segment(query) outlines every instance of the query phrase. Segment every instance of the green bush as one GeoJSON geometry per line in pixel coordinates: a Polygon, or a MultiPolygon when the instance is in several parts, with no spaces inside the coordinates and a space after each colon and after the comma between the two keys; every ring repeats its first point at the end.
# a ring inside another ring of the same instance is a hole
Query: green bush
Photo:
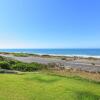
{"type": "Polygon", "coordinates": [[[19,57],[28,57],[30,55],[26,53],[12,53],[14,56],[19,57]]]}
{"type": "Polygon", "coordinates": [[[40,70],[48,68],[47,67],[47,65],[43,64],[41,64],[33,62],[34,63],[30,63],[28,67],[29,71],[40,70]]]}
{"type": "Polygon", "coordinates": [[[94,63],[90,63],[94,66],[96,64],[94,63]]]}
{"type": "Polygon", "coordinates": [[[5,59],[5,57],[1,56],[0,57],[0,61],[4,61],[5,59]]]}
{"type": "Polygon", "coordinates": [[[0,61],[0,68],[3,69],[10,69],[10,64],[6,61],[0,61]]]}
{"type": "Polygon", "coordinates": [[[11,68],[15,70],[22,71],[26,71],[27,66],[28,67],[26,63],[18,63],[14,65],[13,64],[11,68]]]}
{"type": "Polygon", "coordinates": [[[18,61],[10,59],[9,61],[8,59],[8,63],[11,65],[14,65],[18,63],[20,63],[20,61],[18,61]]]}
{"type": "Polygon", "coordinates": [[[14,70],[23,71],[33,71],[40,70],[46,68],[46,65],[42,64],[34,63],[27,64],[29,63],[18,63],[14,65],[12,65],[12,69],[14,70]]]}
{"type": "Polygon", "coordinates": [[[7,58],[0,56],[0,61],[1,59],[0,64],[0,68],[3,69],[17,70],[20,71],[35,71],[45,69],[47,68],[47,65],[43,64],[35,63],[36,62],[30,63],[26,63],[15,60],[11,59],[12,58],[7,58]]]}
{"type": "Polygon", "coordinates": [[[64,58],[61,58],[61,60],[66,60],[66,57],[62,57],[64,58]]]}

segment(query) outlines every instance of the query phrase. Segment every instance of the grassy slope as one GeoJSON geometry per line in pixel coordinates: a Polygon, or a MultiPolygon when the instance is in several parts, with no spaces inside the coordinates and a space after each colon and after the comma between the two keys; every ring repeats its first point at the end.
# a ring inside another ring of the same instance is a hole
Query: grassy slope
{"type": "Polygon", "coordinates": [[[9,74],[0,74],[0,100],[100,100],[100,84],[98,83],[90,82],[82,79],[72,78],[67,78],[58,76],[48,75],[41,73],[32,73],[30,74],[19,75],[9,74]]]}

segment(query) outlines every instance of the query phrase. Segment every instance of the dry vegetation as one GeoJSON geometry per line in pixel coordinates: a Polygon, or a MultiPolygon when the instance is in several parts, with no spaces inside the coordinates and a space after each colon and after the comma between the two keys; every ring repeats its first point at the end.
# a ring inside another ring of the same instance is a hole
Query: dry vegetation
{"type": "Polygon", "coordinates": [[[65,68],[58,69],[60,68],[56,69],[57,68],[53,69],[50,69],[46,72],[49,72],[57,75],[64,76],[73,76],[71,77],[76,76],[77,76],[91,80],[100,81],[100,73],[93,72],[81,71],[77,69],[63,69],[65,68]]]}

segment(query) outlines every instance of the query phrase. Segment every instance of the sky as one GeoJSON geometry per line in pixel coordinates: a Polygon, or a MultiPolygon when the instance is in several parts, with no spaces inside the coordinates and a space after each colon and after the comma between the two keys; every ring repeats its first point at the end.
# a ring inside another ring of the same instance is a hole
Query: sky
{"type": "Polygon", "coordinates": [[[100,48],[100,0],[0,0],[0,48],[100,48]]]}

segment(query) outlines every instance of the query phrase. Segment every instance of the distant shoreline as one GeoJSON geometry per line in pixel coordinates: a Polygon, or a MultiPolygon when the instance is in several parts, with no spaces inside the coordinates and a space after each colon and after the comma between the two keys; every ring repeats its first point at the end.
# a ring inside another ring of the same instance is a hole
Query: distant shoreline
{"type": "MultiPolygon", "coordinates": [[[[77,54],[73,55],[75,54],[70,55],[58,54],[44,54],[36,53],[34,54],[41,55],[46,55],[55,56],[59,56],[72,57],[76,57],[89,58],[89,57],[96,58],[100,58],[100,55],[96,56],[98,55],[94,56],[88,55],[75,55],[77,54]]],[[[19,51],[19,53],[20,53],[20,52],[19,51]]],[[[29,54],[29,53],[28,52],[28,54],[29,54]]]]}
{"type": "Polygon", "coordinates": [[[34,53],[22,52],[1,52],[0,50],[1,55],[3,53],[7,54],[6,53],[10,54],[13,53],[17,54],[15,53],[20,53],[18,54],[22,53],[25,54],[23,53],[28,54],[29,54],[41,56],[45,55],[57,57],[73,57],[86,58],[100,58],[100,55],[96,56],[98,55],[93,56],[91,55],[78,55],[74,54],[70,55],[58,54],[53,54],[41,53],[34,53]]]}

